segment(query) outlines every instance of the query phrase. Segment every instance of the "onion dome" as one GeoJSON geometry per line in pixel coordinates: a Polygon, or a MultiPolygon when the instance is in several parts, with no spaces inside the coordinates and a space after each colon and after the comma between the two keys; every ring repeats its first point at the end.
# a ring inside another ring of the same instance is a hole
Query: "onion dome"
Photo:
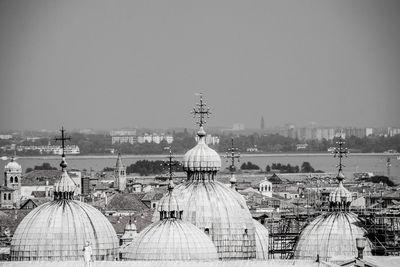
{"type": "MultiPolygon", "coordinates": [[[[117,236],[113,227],[106,217],[97,209],[89,205],[79,201],[73,200],[73,192],[75,188],[75,184],[68,175],[66,168],[67,166],[64,155],[61,163],[62,171],[61,179],[54,186],[54,200],[46,203],[32,210],[21,222],[18,226],[12,238],[10,252],[11,260],[18,261],[78,261],[82,260],[83,253],[82,248],[89,242],[93,252],[93,256],[98,260],[113,260],[117,257],[119,245],[117,236]]],[[[63,128],[61,140],[66,141],[63,128]]]]}
{"type": "MultiPolygon", "coordinates": [[[[360,222],[355,214],[350,212],[335,212],[319,216],[307,226],[303,230],[296,245],[294,256],[299,259],[311,259],[316,260],[318,255],[321,260],[328,261],[335,257],[344,257],[353,258],[357,255],[356,238],[364,237],[366,235],[366,231],[356,225],[360,223],[360,222]]],[[[368,241],[364,250],[365,255],[371,255],[371,246],[368,241]]]]}
{"type": "Polygon", "coordinates": [[[187,172],[196,172],[200,171],[205,172],[210,172],[214,173],[218,171],[221,167],[221,159],[217,152],[209,147],[208,146],[205,141],[205,132],[202,126],[197,134],[198,136],[198,141],[197,145],[186,153],[183,158],[183,169],[187,172]]]}
{"type": "Polygon", "coordinates": [[[8,162],[5,166],[5,172],[22,172],[22,168],[20,164],[15,161],[15,157],[13,156],[12,155],[10,162],[8,162]]]}
{"type": "Polygon", "coordinates": [[[346,189],[343,185],[343,182],[344,176],[342,171],[339,171],[337,178],[339,182],[338,186],[335,190],[330,193],[329,198],[330,206],[332,207],[336,207],[345,209],[345,208],[349,207],[350,204],[352,200],[352,195],[350,191],[346,189]]]}
{"type": "Polygon", "coordinates": [[[129,222],[125,227],[123,236],[121,237],[122,243],[123,245],[132,242],[135,237],[137,237],[138,233],[137,232],[137,228],[135,224],[130,220],[129,221],[129,222]]]}
{"type": "Polygon", "coordinates": [[[253,219],[253,220],[255,227],[256,250],[256,259],[264,259],[262,260],[268,259],[268,242],[269,234],[268,229],[261,224],[261,223],[256,220],[253,219]]]}
{"type": "Polygon", "coordinates": [[[182,211],[180,210],[178,201],[173,193],[173,183],[171,182],[169,187],[169,191],[160,201],[158,208],[161,220],[152,224],[143,230],[135,239],[135,241],[128,245],[124,251],[124,258],[130,260],[157,260],[164,261],[169,260],[173,261],[182,260],[217,260],[218,256],[216,248],[210,238],[203,232],[191,223],[181,220],[182,211]]]}

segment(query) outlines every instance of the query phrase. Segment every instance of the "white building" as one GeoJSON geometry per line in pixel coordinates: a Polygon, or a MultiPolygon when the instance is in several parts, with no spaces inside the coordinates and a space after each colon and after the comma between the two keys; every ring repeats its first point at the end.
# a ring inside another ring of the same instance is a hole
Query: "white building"
{"type": "Polygon", "coordinates": [[[266,179],[262,181],[261,181],[259,185],[259,191],[262,195],[270,197],[272,197],[272,191],[273,193],[272,187],[272,183],[266,179]]]}
{"type": "Polygon", "coordinates": [[[111,131],[110,133],[112,140],[112,144],[121,143],[128,143],[133,144],[137,142],[136,130],[119,130],[115,131],[111,131]]]}

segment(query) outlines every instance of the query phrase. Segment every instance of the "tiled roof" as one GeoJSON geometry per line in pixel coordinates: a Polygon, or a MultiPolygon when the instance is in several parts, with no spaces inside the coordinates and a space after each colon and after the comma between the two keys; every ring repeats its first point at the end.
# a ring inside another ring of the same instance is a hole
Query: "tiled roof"
{"type": "Polygon", "coordinates": [[[140,212],[148,210],[148,207],[140,200],[136,197],[136,194],[128,193],[116,193],[108,198],[108,203],[106,207],[106,210],[113,210],[117,211],[120,210],[133,211],[140,212]]]}
{"type": "Polygon", "coordinates": [[[62,172],[59,170],[34,170],[22,176],[22,182],[21,180],[22,186],[42,185],[46,185],[46,181],[48,181],[49,185],[53,185],[55,182],[59,180],[62,172]]]}
{"type": "Polygon", "coordinates": [[[107,218],[111,223],[115,230],[118,235],[122,235],[124,232],[125,227],[129,222],[130,218],[133,221],[136,226],[138,232],[142,231],[143,229],[152,223],[151,220],[153,215],[153,211],[145,211],[141,213],[136,213],[131,216],[107,216],[107,218]]]}

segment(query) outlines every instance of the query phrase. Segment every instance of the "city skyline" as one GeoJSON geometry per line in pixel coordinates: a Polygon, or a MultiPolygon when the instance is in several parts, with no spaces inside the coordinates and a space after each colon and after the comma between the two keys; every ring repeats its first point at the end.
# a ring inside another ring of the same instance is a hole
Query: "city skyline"
{"type": "Polygon", "coordinates": [[[355,1],[349,2],[327,1],[266,1],[256,3],[203,1],[199,2],[176,1],[149,3],[127,1],[111,2],[40,1],[0,1],[0,34],[2,41],[0,45],[0,130],[58,129],[63,125],[69,129],[116,129],[128,127],[153,128],[195,127],[189,112],[198,100],[195,94],[201,91],[212,113],[206,127],[231,126],[235,123],[243,123],[246,128],[259,129],[261,116],[265,121],[265,128],[288,124],[305,125],[313,121],[320,125],[346,127],[372,127],[399,126],[400,66],[398,26],[400,9],[397,1],[355,1]]]}

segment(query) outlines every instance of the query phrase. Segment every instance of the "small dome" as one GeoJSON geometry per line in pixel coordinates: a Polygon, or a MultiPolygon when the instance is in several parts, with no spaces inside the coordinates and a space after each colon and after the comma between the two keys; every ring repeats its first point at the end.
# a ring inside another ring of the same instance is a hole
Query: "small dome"
{"type": "MultiPolygon", "coordinates": [[[[325,261],[338,256],[353,258],[357,256],[356,238],[364,237],[366,231],[356,225],[360,223],[360,222],[354,213],[348,212],[335,212],[319,216],[308,225],[303,230],[296,245],[294,256],[299,259],[317,259],[317,255],[319,255],[320,259],[325,261]]],[[[367,242],[364,252],[365,255],[371,255],[371,250],[370,243],[367,242]]]]}
{"type": "Polygon", "coordinates": [[[124,257],[130,260],[187,260],[218,260],[218,257],[216,249],[210,238],[195,226],[185,221],[174,219],[166,219],[153,224],[143,230],[127,248],[126,246],[124,257]]]}
{"type": "Polygon", "coordinates": [[[197,145],[186,153],[183,158],[183,169],[186,171],[205,171],[205,172],[209,171],[213,172],[214,171],[218,171],[221,167],[221,159],[217,152],[213,149],[209,148],[205,141],[205,133],[202,127],[201,127],[198,133],[199,139],[197,145]]]}
{"type": "Polygon", "coordinates": [[[94,257],[98,260],[113,260],[117,257],[118,249],[118,239],[115,231],[113,227],[106,217],[97,209],[85,203],[73,200],[56,200],[46,203],[34,209],[21,221],[14,234],[11,243],[10,255],[12,261],[51,261],[82,260],[83,253],[82,249],[88,240],[90,242],[93,252],[94,257]]]}
{"type": "Polygon", "coordinates": [[[8,172],[22,172],[22,168],[20,164],[15,161],[14,157],[12,157],[10,161],[11,162],[8,162],[5,166],[5,171],[8,172]]]}
{"type": "Polygon", "coordinates": [[[124,229],[126,231],[137,231],[137,227],[136,226],[133,222],[129,221],[128,225],[127,223],[124,229]]]}
{"type": "Polygon", "coordinates": [[[223,184],[217,181],[207,180],[208,181],[194,180],[178,185],[174,190],[180,201],[183,210],[182,219],[192,223],[203,231],[209,232],[221,259],[247,259],[256,257],[255,232],[255,228],[252,217],[243,197],[237,192],[230,187],[223,184]]]}
{"type": "Polygon", "coordinates": [[[352,196],[351,192],[344,187],[342,181],[340,181],[338,186],[335,190],[330,193],[329,197],[329,201],[332,203],[343,203],[343,202],[347,203],[352,201],[352,196]]]}
{"type": "Polygon", "coordinates": [[[54,191],[57,192],[74,192],[76,186],[74,182],[69,176],[66,170],[64,169],[62,172],[60,180],[54,184],[54,191]]]}
{"type": "Polygon", "coordinates": [[[268,247],[268,242],[269,234],[268,229],[261,224],[261,223],[256,220],[253,219],[253,220],[255,227],[256,250],[256,259],[268,259],[268,252],[269,254],[268,247]]]}
{"type": "Polygon", "coordinates": [[[172,180],[171,180],[168,186],[168,193],[161,198],[158,203],[157,207],[157,211],[161,213],[165,212],[169,213],[175,211],[179,213],[181,210],[179,202],[174,193],[173,188],[175,187],[172,180]]]}

